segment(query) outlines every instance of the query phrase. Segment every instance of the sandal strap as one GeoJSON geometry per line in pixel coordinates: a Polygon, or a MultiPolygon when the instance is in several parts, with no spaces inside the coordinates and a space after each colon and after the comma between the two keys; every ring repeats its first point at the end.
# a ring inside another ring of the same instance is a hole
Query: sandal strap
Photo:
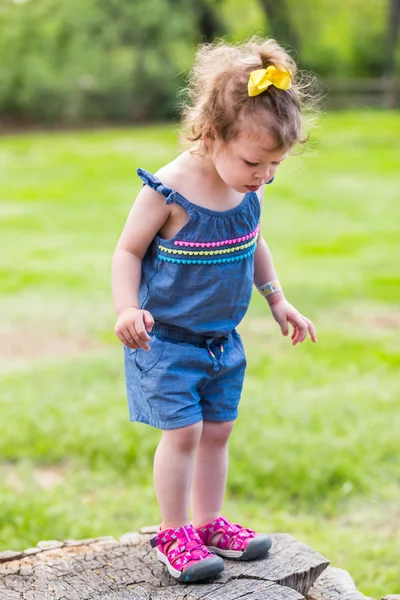
{"type": "Polygon", "coordinates": [[[202,538],[206,546],[212,546],[211,540],[216,534],[223,533],[216,546],[221,549],[242,550],[246,540],[250,538],[254,538],[257,534],[252,529],[243,527],[239,524],[229,522],[226,518],[221,516],[213,521],[206,524],[197,529],[201,532],[202,538]]]}
{"type": "Polygon", "coordinates": [[[153,549],[157,546],[163,547],[167,542],[172,542],[177,540],[179,538],[186,539],[190,540],[196,532],[195,531],[192,525],[188,525],[175,529],[171,528],[165,529],[160,531],[156,536],[148,541],[153,549]]]}
{"type": "Polygon", "coordinates": [[[171,528],[160,531],[158,535],[149,540],[150,545],[154,548],[159,547],[160,551],[166,555],[171,565],[182,568],[187,562],[198,562],[212,555],[203,543],[196,531],[191,524],[175,529],[171,528]],[[174,541],[179,542],[177,546],[171,550],[168,549],[174,541]]]}

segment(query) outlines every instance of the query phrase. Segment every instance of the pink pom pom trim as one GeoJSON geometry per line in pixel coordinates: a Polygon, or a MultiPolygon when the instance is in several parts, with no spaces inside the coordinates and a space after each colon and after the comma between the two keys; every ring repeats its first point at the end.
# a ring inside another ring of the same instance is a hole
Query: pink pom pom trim
{"type": "Polygon", "coordinates": [[[256,229],[250,233],[242,237],[223,240],[224,241],[210,242],[202,242],[188,241],[178,240],[174,241],[174,245],[178,246],[193,247],[200,247],[202,248],[219,246],[228,245],[239,243],[243,241],[246,241],[256,236],[259,230],[259,224],[256,229]]]}

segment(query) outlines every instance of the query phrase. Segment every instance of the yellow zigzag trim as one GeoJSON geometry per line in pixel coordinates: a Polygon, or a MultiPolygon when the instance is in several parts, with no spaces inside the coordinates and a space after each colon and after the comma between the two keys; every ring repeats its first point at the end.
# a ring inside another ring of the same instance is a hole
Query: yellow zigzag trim
{"type": "Polygon", "coordinates": [[[158,246],[159,249],[171,254],[190,255],[210,255],[230,253],[240,250],[245,249],[251,246],[256,243],[258,237],[258,233],[253,240],[249,243],[231,248],[221,250],[211,251],[192,251],[176,250],[167,248],[161,245],[158,246]]]}

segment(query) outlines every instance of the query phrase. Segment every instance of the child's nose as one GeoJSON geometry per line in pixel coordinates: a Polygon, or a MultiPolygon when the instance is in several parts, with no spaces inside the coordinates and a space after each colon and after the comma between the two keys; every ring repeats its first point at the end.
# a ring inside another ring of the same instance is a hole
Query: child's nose
{"type": "Polygon", "coordinates": [[[271,167],[269,166],[265,169],[263,169],[258,172],[258,178],[264,181],[268,181],[271,177],[271,167]]]}

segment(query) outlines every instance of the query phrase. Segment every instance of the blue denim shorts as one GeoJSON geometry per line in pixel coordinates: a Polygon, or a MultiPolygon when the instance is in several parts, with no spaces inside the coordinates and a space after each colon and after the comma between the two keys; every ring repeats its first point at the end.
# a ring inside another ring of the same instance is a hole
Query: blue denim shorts
{"type": "Polygon", "coordinates": [[[209,339],[156,323],[151,333],[150,352],[141,349],[133,350],[124,346],[126,383],[130,420],[144,423],[160,429],[174,429],[190,425],[203,420],[223,422],[236,419],[246,365],[246,360],[240,335],[234,330],[226,337],[209,339]]]}

